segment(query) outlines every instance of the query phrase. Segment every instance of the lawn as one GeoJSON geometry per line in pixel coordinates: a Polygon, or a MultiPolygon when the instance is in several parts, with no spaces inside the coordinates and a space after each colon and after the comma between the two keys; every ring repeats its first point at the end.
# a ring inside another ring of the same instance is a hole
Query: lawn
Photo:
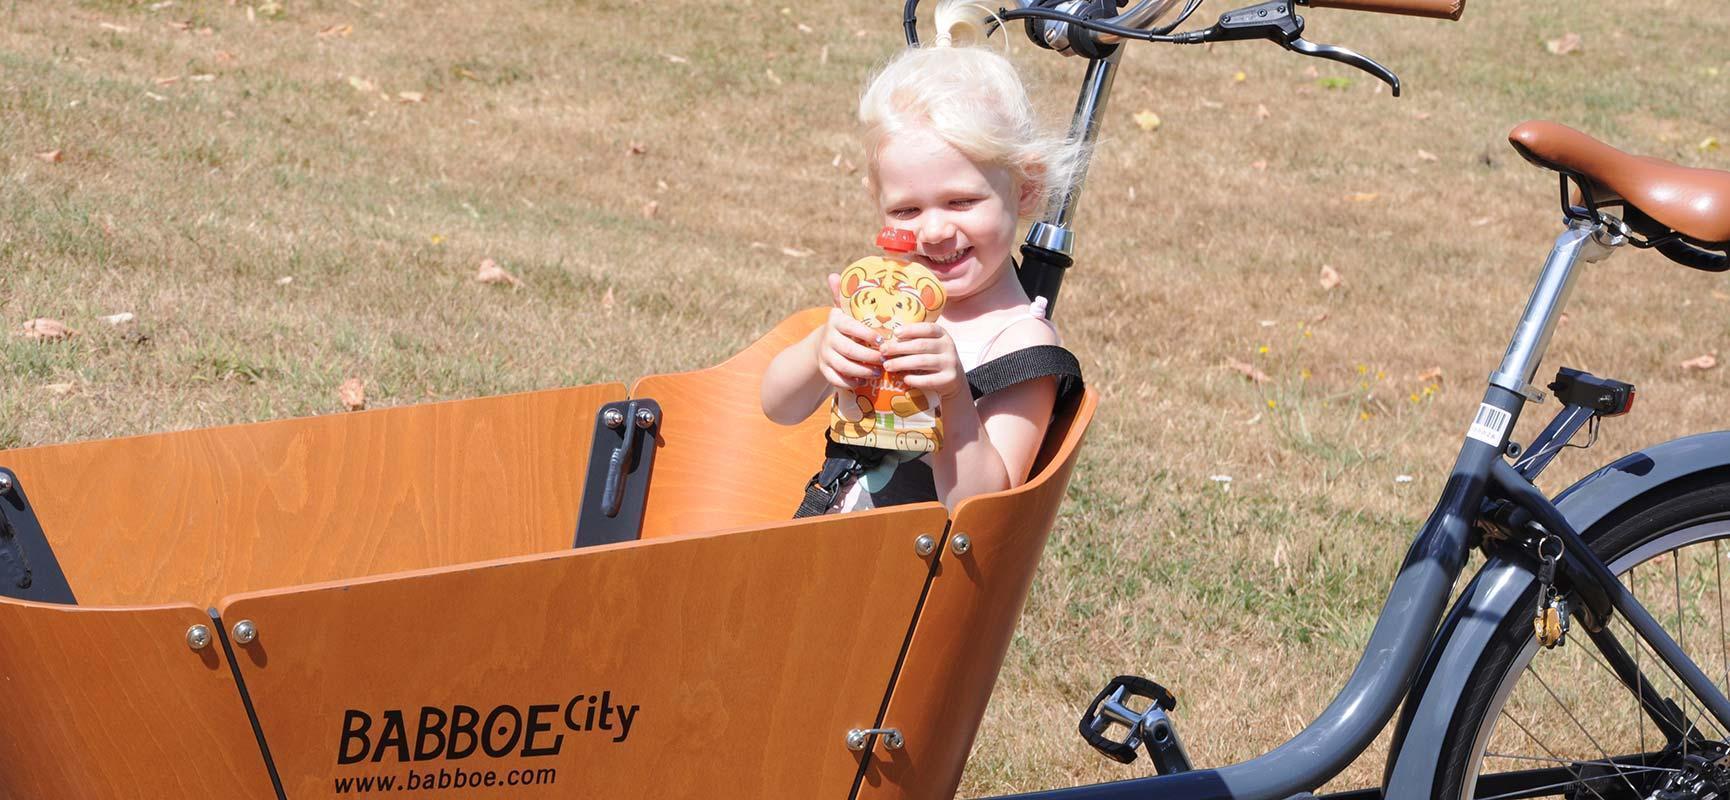
{"type": "MultiPolygon", "coordinates": [[[[851,115],[866,74],[900,46],[899,3],[623,0],[433,4],[352,0],[0,2],[0,325],[0,446],[10,447],[341,411],[340,385],[357,378],[371,408],[635,377],[716,363],[798,308],[824,302],[824,274],[869,251],[874,225],[851,115]],[[60,320],[78,335],[53,343],[22,335],[34,318],[60,320]],[[488,258],[513,280],[476,282],[488,258]]],[[[1399,72],[1407,92],[1397,100],[1366,75],[1257,42],[1207,48],[1137,47],[1126,57],[1078,215],[1080,247],[1056,317],[1103,403],[981,729],[961,790],[969,796],[1146,774],[1093,755],[1073,730],[1082,705],[1113,674],[1139,672],[1181,690],[1180,730],[1197,762],[1216,766],[1267,751],[1316,715],[1355,660],[1410,535],[1429,509],[1559,223],[1554,176],[1524,163],[1504,141],[1515,122],[1539,117],[1577,126],[1628,151],[1730,170],[1730,19],[1697,0],[1473,2],[1459,24],[1313,9],[1308,37],[1361,50],[1399,72]]],[[[1553,490],[1618,454],[1689,432],[1726,428],[1730,367],[1683,369],[1702,354],[1730,360],[1730,282],[1630,250],[1585,271],[1542,376],[1564,363],[1639,384],[1637,411],[1606,424],[1594,449],[1564,455],[1544,484],[1553,490]]],[[[1017,31],[1008,44],[1056,124],[1066,121],[1083,64],[1032,47],[1017,31]]],[[[1379,749],[1340,780],[1343,787],[1379,779],[1379,749]]],[[[1554,403],[1527,415],[1516,437],[1528,441],[1554,403]]]]}

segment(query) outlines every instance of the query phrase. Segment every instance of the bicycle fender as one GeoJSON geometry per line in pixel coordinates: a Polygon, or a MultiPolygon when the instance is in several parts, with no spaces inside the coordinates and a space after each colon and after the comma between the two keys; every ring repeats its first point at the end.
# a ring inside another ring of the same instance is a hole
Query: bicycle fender
{"type": "MultiPolygon", "coordinates": [[[[1383,779],[1385,798],[1433,798],[1446,756],[1440,750],[1454,714],[1476,712],[1456,708],[1466,681],[1499,625],[1536,581],[1532,573],[1519,563],[1492,557],[1470,582],[1447,615],[1404,704],[1393,735],[1383,779]]],[[[1730,469],[1730,430],[1679,438],[1625,456],[1583,478],[1556,497],[1556,505],[1576,531],[1584,532],[1624,505],[1654,489],[1710,470],[1730,469]]]]}

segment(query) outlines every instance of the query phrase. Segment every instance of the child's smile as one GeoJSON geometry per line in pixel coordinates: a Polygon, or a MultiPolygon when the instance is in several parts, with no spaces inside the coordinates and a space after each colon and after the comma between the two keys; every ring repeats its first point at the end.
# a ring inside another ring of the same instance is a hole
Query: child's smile
{"type": "Polygon", "coordinates": [[[934,272],[953,301],[971,297],[994,283],[1008,264],[1014,241],[1019,206],[1013,178],[1006,168],[975,162],[927,128],[911,127],[892,134],[883,141],[875,158],[875,170],[885,225],[914,231],[918,243],[913,258],[934,272]]]}

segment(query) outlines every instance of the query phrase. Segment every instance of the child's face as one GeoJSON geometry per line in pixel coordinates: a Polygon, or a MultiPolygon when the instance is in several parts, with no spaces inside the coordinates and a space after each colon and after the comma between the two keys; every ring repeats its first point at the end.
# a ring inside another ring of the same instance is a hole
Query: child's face
{"type": "Polygon", "coordinates": [[[914,231],[920,244],[912,258],[933,271],[952,301],[972,295],[996,281],[1007,267],[1015,238],[1019,206],[1027,202],[1007,168],[975,163],[931,131],[914,127],[891,136],[880,145],[876,167],[879,203],[886,225],[914,231]]]}

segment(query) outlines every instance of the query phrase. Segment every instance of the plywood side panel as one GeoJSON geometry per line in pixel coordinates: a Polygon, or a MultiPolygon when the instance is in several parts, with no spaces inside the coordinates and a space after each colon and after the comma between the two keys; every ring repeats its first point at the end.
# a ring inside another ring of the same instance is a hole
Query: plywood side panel
{"type": "Polygon", "coordinates": [[[390,780],[399,787],[425,776],[480,776],[484,788],[461,797],[525,799],[582,797],[845,798],[858,772],[859,756],[844,747],[845,731],[873,723],[929,570],[914,550],[916,535],[940,533],[947,519],[941,506],[926,504],[742,531],[661,539],[412,575],[235,597],[222,604],[224,620],[253,619],[260,636],[236,654],[289,797],[331,797],[339,781],[390,780]]]}
{"type": "Polygon", "coordinates": [[[8,800],[138,798],[184,798],[188,800],[239,800],[275,798],[265,765],[219,642],[195,652],[185,642],[189,627],[211,622],[206,613],[192,606],[94,610],[0,600],[0,721],[0,797],[8,800]]]}
{"type": "Polygon", "coordinates": [[[663,407],[662,448],[658,450],[644,516],[643,539],[779,521],[791,518],[803,496],[805,484],[821,465],[827,406],[799,426],[780,426],[763,415],[760,402],[760,380],[770,361],[785,348],[802,338],[823,321],[829,310],[815,307],[790,317],[745,350],[717,367],[685,373],[644,377],[632,387],[632,398],[651,397],[663,407]]]}
{"type": "Polygon", "coordinates": [[[624,397],[622,385],[608,384],[0,452],[0,463],[19,474],[81,605],[109,605],[187,601],[203,606],[228,593],[556,550],[570,546],[597,408],[624,397]]]}
{"type": "Polygon", "coordinates": [[[1068,416],[1046,467],[1031,482],[1014,490],[968,499],[958,509],[948,536],[969,535],[972,549],[960,556],[944,543],[939,566],[890,701],[884,724],[902,730],[906,743],[902,750],[874,749],[858,798],[869,800],[951,798],[954,792],[1076,462],[1078,448],[1095,409],[1098,397],[1089,389],[1068,416]]]}

